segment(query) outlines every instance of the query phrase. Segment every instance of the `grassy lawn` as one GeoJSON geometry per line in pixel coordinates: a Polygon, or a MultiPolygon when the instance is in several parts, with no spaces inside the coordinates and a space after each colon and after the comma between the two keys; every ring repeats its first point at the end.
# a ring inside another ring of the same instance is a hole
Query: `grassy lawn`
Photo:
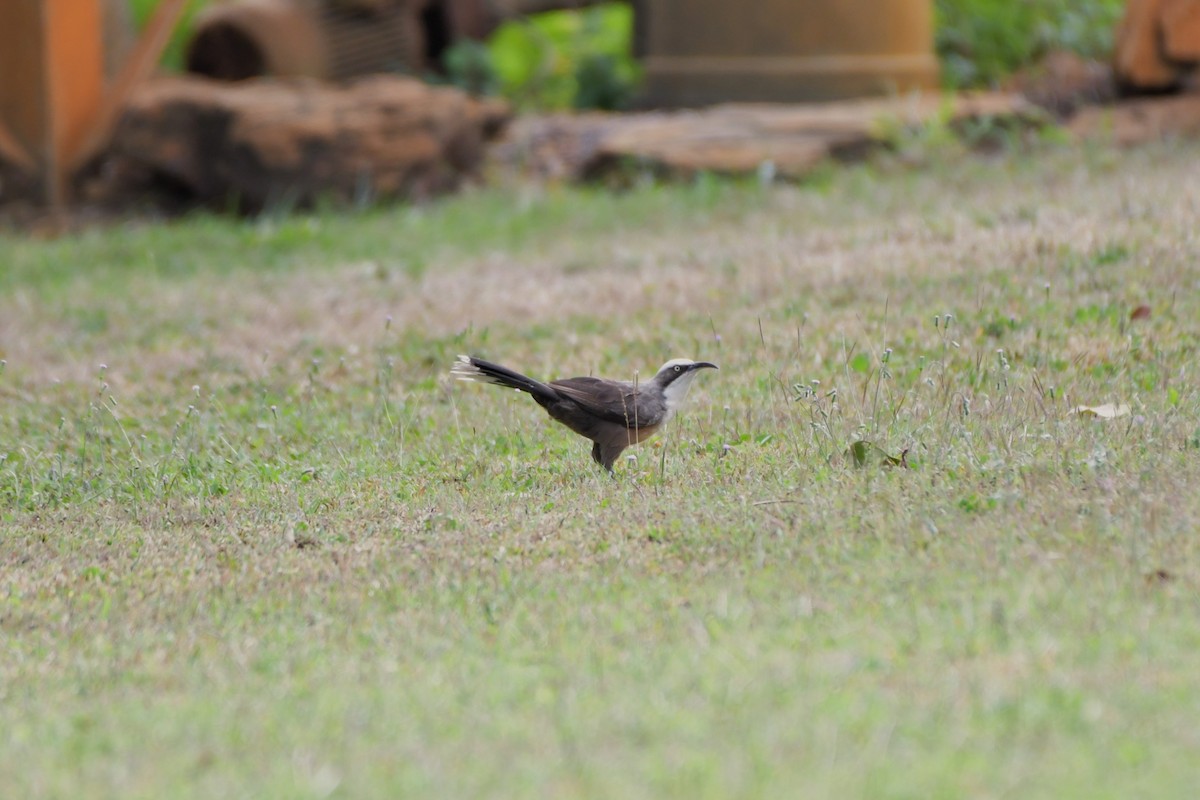
{"type": "Polygon", "coordinates": [[[769,188],[707,179],[622,193],[520,186],[478,191],[429,207],[241,221],[199,216],[164,225],[131,225],[53,242],[0,238],[0,768],[9,797],[912,797],[1188,797],[1200,779],[1200,397],[1196,379],[1200,336],[1200,145],[1180,144],[1124,153],[1092,146],[940,163],[918,172],[885,162],[832,172],[811,185],[769,188]],[[689,412],[608,478],[588,458],[589,443],[552,424],[526,396],[448,380],[457,352],[477,353],[535,375],[646,376],[672,355],[718,362],[693,388],[689,412]],[[1109,421],[1071,413],[1076,405],[1129,404],[1130,414],[1109,421]],[[865,466],[847,450],[864,440],[865,466]]]}

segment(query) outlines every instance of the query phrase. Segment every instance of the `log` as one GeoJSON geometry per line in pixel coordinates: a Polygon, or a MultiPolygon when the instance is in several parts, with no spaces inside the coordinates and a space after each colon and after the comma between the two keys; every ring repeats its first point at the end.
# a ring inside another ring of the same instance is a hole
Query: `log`
{"type": "Polygon", "coordinates": [[[938,122],[953,125],[984,118],[1023,124],[1044,122],[1044,114],[1018,95],[1000,93],[943,97],[937,94],[883,99],[850,100],[819,104],[727,104],[693,111],[602,114],[555,115],[516,121],[507,139],[494,149],[496,158],[545,177],[570,180],[598,179],[631,163],[657,173],[687,175],[702,171],[732,174],[752,174],[762,169],[784,178],[801,178],[827,159],[851,159],[887,143],[889,134],[938,122]]]}
{"type": "Polygon", "coordinates": [[[343,86],[303,79],[259,79],[232,84],[191,77],[161,78],[136,91],[116,128],[109,154],[115,175],[153,174],[183,190],[193,201],[225,207],[232,201],[249,212],[279,204],[307,206],[321,199],[350,202],[368,198],[421,198],[452,190],[476,172],[483,160],[485,142],[499,133],[510,114],[503,102],[474,99],[459,91],[397,76],[373,76],[343,86]]]}

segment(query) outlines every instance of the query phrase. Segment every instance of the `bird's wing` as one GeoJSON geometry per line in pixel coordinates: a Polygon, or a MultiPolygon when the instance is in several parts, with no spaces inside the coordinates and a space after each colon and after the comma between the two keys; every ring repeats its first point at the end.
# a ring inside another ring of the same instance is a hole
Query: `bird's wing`
{"type": "Polygon", "coordinates": [[[631,428],[656,423],[654,419],[644,418],[637,404],[639,400],[639,392],[630,384],[590,377],[573,378],[551,381],[550,385],[562,395],[577,403],[582,408],[597,417],[609,422],[631,428]]]}

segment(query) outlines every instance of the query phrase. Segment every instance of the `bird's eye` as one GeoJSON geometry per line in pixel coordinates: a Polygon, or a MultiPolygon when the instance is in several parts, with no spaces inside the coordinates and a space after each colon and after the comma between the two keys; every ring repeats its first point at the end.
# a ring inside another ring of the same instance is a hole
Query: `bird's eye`
{"type": "Polygon", "coordinates": [[[681,366],[679,365],[675,365],[674,370],[678,374],[681,370],[681,366]]]}

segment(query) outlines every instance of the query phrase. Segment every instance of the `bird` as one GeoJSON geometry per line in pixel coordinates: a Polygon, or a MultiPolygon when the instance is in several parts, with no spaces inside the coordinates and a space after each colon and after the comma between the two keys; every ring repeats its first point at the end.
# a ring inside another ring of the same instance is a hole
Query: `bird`
{"type": "Polygon", "coordinates": [[[615,475],[612,465],[626,448],[649,438],[671,419],[683,404],[691,384],[701,369],[718,369],[714,363],[683,358],[668,359],[651,379],[640,383],[588,377],[577,377],[541,382],[493,362],[467,355],[459,355],[451,368],[451,375],[460,380],[494,384],[528,393],[553,419],[593,442],[591,457],[611,475],[615,475]]]}

